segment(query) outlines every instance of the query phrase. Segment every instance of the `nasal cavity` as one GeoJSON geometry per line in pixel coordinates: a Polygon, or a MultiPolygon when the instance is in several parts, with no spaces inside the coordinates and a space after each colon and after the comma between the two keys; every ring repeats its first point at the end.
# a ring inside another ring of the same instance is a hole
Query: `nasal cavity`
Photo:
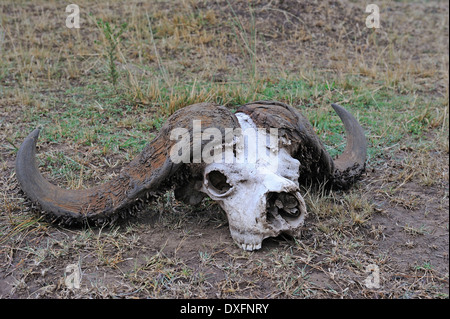
{"type": "Polygon", "coordinates": [[[267,197],[267,216],[269,220],[274,218],[274,214],[278,213],[283,217],[289,217],[291,218],[300,216],[301,210],[300,212],[299,203],[295,195],[285,192],[280,192],[278,193],[274,192],[270,192],[267,197]]]}

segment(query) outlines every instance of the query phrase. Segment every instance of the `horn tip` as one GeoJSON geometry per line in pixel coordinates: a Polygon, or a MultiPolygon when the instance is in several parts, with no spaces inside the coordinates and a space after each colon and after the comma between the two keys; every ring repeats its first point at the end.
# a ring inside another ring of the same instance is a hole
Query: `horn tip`
{"type": "Polygon", "coordinates": [[[337,112],[344,109],[345,110],[343,107],[338,104],[334,103],[331,104],[331,105],[336,112],[337,112]]]}
{"type": "Polygon", "coordinates": [[[29,134],[27,138],[31,138],[36,139],[38,138],[43,127],[41,126],[39,126],[35,129],[29,134]]]}

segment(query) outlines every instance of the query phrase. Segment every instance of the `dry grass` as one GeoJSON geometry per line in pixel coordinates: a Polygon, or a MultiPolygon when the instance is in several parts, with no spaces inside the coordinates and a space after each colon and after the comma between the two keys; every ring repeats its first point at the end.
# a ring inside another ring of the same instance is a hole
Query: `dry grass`
{"type": "Polygon", "coordinates": [[[327,1],[205,1],[199,0],[145,2],[137,1],[113,2],[80,0],[81,29],[65,28],[65,3],[60,1],[3,1],[0,8],[0,297],[7,298],[241,298],[448,298],[448,142],[449,126],[448,87],[448,3],[443,1],[414,3],[379,1],[382,29],[366,29],[364,8],[360,3],[327,1]],[[310,213],[302,239],[280,238],[265,240],[262,251],[247,253],[232,244],[224,212],[208,199],[199,207],[188,207],[176,201],[170,191],[134,220],[104,229],[63,229],[45,223],[27,209],[19,195],[14,173],[15,152],[26,134],[39,124],[44,127],[38,150],[41,170],[51,181],[68,188],[82,188],[101,183],[119,173],[120,167],[133,158],[175,110],[196,102],[211,101],[233,108],[255,99],[277,99],[301,108],[333,156],[343,149],[341,122],[330,111],[330,102],[339,102],[351,110],[366,129],[369,145],[368,173],[351,191],[327,193],[318,189],[304,189],[310,213]],[[114,87],[110,82],[107,38],[97,23],[99,18],[115,26],[128,23],[114,54],[119,81],[114,87]],[[64,283],[65,266],[77,263],[83,273],[81,289],[68,289],[64,283]],[[373,289],[364,286],[368,264],[380,267],[381,288],[373,289]]]}

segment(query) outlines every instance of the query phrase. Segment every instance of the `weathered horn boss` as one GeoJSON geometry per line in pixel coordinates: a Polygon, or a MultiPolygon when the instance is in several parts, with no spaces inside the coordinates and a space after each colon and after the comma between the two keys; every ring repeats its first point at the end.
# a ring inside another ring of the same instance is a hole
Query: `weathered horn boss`
{"type": "Polygon", "coordinates": [[[137,157],[125,167],[117,177],[101,185],[90,189],[68,190],[55,186],[43,178],[38,169],[35,156],[39,128],[30,133],[19,149],[16,161],[16,175],[26,197],[52,220],[67,225],[74,223],[104,223],[141,209],[144,204],[170,188],[174,188],[176,198],[192,205],[200,203],[204,196],[208,196],[219,203],[227,215],[232,238],[242,249],[251,250],[260,249],[263,239],[285,233],[298,237],[306,215],[306,207],[298,185],[307,182],[326,183],[335,188],[347,188],[357,180],[364,171],[366,155],[366,140],[363,130],[354,117],[339,105],[331,104],[344,124],[347,140],[346,148],[338,159],[333,160],[315,134],[311,125],[296,109],[280,102],[270,101],[258,101],[241,106],[234,115],[227,108],[209,103],[194,104],[177,111],[169,118],[155,139],[151,141],[137,157]]]}

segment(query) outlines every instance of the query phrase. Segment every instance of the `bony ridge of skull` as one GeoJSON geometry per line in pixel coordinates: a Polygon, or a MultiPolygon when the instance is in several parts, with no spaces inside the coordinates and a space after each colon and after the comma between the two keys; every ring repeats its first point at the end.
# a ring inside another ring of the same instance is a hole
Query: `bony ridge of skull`
{"type": "MultiPolygon", "coordinates": [[[[227,215],[231,235],[234,241],[242,248],[250,251],[260,249],[264,238],[275,237],[282,233],[298,237],[306,215],[306,206],[303,198],[300,194],[298,180],[300,162],[292,157],[284,148],[279,149],[269,142],[265,135],[258,131],[255,135],[246,138],[245,143],[240,143],[235,154],[224,154],[224,158],[234,157],[233,163],[212,163],[205,166],[203,182],[200,191],[206,194],[220,205],[227,215]],[[257,155],[251,153],[255,150],[248,146],[262,142],[264,142],[267,152],[271,156],[261,156],[259,148],[257,155]]],[[[237,117],[243,130],[256,126],[246,114],[238,113],[237,117]]]]}

